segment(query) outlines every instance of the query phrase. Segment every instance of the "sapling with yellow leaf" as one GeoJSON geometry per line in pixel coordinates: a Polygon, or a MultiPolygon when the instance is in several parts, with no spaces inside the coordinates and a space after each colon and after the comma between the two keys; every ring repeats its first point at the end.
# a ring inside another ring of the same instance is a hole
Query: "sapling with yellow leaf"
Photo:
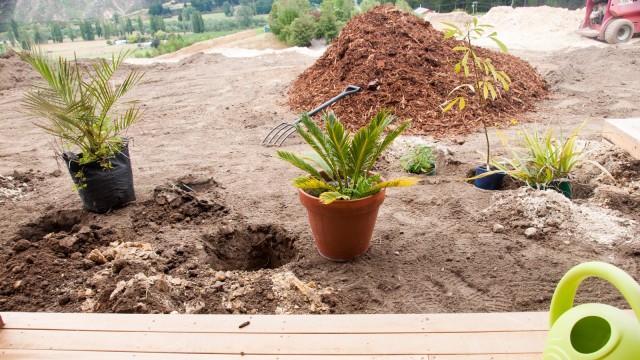
{"type": "Polygon", "coordinates": [[[473,42],[482,38],[487,38],[495,42],[503,53],[507,53],[507,48],[497,37],[497,33],[492,30],[493,26],[486,24],[479,24],[477,18],[463,27],[459,27],[450,23],[443,23],[447,26],[444,30],[445,38],[455,38],[460,43],[452,49],[459,53],[460,57],[454,66],[453,70],[455,74],[462,74],[466,82],[457,86],[450,91],[448,100],[442,104],[442,112],[446,112],[456,108],[461,111],[467,108],[467,104],[472,101],[477,103],[480,113],[480,119],[483,126],[486,143],[486,171],[490,170],[491,151],[486,114],[486,107],[492,102],[500,97],[502,91],[509,91],[511,80],[507,73],[496,68],[490,57],[480,57],[473,42]]]}

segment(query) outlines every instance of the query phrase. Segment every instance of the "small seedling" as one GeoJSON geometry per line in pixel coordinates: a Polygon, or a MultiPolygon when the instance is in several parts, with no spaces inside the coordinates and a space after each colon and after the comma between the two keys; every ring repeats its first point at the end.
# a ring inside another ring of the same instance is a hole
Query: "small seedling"
{"type": "Polygon", "coordinates": [[[430,173],[435,170],[437,155],[433,146],[421,144],[423,145],[416,145],[408,148],[400,160],[401,165],[405,171],[416,174],[421,174],[430,173]]]}

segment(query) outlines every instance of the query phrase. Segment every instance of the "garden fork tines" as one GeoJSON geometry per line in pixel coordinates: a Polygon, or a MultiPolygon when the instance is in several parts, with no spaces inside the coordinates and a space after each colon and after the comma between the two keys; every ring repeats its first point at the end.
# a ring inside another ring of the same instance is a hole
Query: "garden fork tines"
{"type": "MultiPolygon", "coordinates": [[[[272,129],[263,140],[261,144],[269,146],[281,146],[284,141],[296,130],[295,125],[299,123],[302,120],[298,119],[292,123],[283,122],[272,129]]],[[[348,85],[341,93],[314,109],[307,113],[312,116],[339,100],[346,96],[357,92],[361,90],[359,86],[348,85]]]]}

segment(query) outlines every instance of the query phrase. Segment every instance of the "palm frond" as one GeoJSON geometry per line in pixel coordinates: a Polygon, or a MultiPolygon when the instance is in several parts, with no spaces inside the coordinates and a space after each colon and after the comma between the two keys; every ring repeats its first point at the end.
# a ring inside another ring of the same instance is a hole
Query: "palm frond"
{"type": "Polygon", "coordinates": [[[348,196],[336,191],[328,191],[330,192],[325,192],[321,194],[320,193],[319,199],[321,203],[326,204],[330,204],[333,202],[337,200],[348,200],[352,199],[348,196]]]}
{"type": "Polygon", "coordinates": [[[322,178],[321,174],[311,165],[302,158],[295,154],[288,151],[281,150],[277,150],[277,156],[286,161],[304,171],[317,178],[322,178]]]}
{"type": "Polygon", "coordinates": [[[384,181],[377,184],[370,188],[368,192],[369,194],[377,192],[383,188],[402,187],[412,186],[418,183],[421,179],[414,177],[401,177],[393,179],[384,181]]]}
{"type": "Polygon", "coordinates": [[[337,191],[334,187],[323,181],[311,176],[301,177],[292,180],[292,186],[302,189],[321,189],[333,191],[337,191]]]}

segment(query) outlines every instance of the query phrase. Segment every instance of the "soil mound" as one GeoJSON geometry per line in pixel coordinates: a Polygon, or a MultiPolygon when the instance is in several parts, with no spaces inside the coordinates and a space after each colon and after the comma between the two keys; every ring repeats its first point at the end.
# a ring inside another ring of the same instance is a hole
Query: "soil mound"
{"type": "Polygon", "coordinates": [[[7,53],[0,56],[0,91],[15,88],[25,87],[31,84],[38,76],[36,72],[25,62],[21,61],[19,57],[12,53],[7,53]]]}
{"type": "MultiPolygon", "coordinates": [[[[348,23],[335,41],[316,62],[294,81],[289,92],[289,105],[297,111],[308,111],[334,96],[348,84],[363,87],[362,91],[336,103],[330,108],[352,128],[358,128],[379,111],[391,107],[400,118],[414,120],[410,132],[442,137],[473,132],[480,126],[480,112],[477,104],[468,104],[469,109],[442,114],[440,105],[445,102],[450,91],[462,81],[462,75],[454,76],[452,70],[459,54],[451,49],[458,44],[454,39],[443,39],[443,34],[415,16],[405,13],[390,5],[376,7],[364,14],[355,17],[348,23]]],[[[535,102],[547,96],[547,85],[534,68],[524,61],[513,56],[479,48],[477,52],[482,57],[491,56],[497,68],[504,70],[512,79],[511,91],[503,93],[501,98],[491,104],[488,110],[488,123],[506,124],[513,118],[533,109],[535,102]]]]}

